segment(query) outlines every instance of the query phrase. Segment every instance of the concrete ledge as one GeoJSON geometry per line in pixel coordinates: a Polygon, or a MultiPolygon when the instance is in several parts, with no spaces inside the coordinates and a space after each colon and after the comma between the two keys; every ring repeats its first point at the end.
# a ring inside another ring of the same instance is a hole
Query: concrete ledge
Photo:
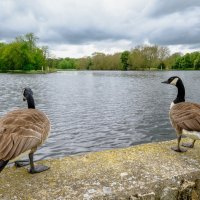
{"type": "Polygon", "coordinates": [[[3,200],[21,199],[26,200],[60,200],[65,199],[69,200],[90,199],[100,199],[133,200],[140,199],[147,200],[162,199],[160,200],[191,199],[196,200],[200,199],[200,142],[196,143],[194,149],[189,149],[184,153],[177,153],[171,150],[170,147],[176,145],[176,141],[163,142],[140,145],[128,148],[111,150],[86,154],[87,155],[65,157],[65,158],[54,160],[47,160],[39,162],[52,167],[49,171],[34,175],[28,174],[26,168],[17,169],[14,167],[7,167],[0,175],[0,199],[3,200]]]}

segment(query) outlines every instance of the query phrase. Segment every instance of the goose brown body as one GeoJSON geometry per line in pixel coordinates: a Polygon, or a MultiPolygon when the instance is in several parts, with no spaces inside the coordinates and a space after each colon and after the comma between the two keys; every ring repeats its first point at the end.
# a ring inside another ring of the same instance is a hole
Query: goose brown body
{"type": "Polygon", "coordinates": [[[177,133],[182,133],[183,130],[189,131],[193,131],[200,132],[200,104],[193,103],[187,102],[180,102],[182,103],[175,104],[170,110],[169,114],[172,125],[175,129],[177,133]]]}
{"type": "Polygon", "coordinates": [[[39,110],[35,109],[18,109],[8,113],[0,119],[0,160],[12,160],[19,156],[23,153],[28,151],[33,153],[37,148],[39,146],[46,140],[50,131],[50,124],[49,120],[45,114],[39,110]]]}

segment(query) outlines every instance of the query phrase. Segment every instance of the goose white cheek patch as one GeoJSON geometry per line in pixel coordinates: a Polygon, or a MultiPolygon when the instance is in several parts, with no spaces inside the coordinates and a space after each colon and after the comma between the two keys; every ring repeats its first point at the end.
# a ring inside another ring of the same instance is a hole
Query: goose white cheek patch
{"type": "Polygon", "coordinates": [[[179,78],[176,78],[169,84],[174,85],[176,86],[178,79],[179,78]]]}

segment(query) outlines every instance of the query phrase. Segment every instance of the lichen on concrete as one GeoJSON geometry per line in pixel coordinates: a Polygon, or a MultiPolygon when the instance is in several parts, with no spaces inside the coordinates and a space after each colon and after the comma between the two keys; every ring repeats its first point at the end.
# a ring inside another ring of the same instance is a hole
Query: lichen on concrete
{"type": "Polygon", "coordinates": [[[64,158],[39,161],[41,163],[50,166],[50,170],[42,173],[32,175],[27,172],[27,168],[23,168],[7,167],[0,175],[0,200],[6,200],[19,199],[26,200],[57,200],[65,199],[74,200],[85,199],[83,200],[96,199],[147,199],[151,200],[158,199],[166,200],[170,198],[178,199],[185,199],[189,195],[194,199],[200,199],[199,189],[200,191],[200,143],[196,143],[194,149],[189,149],[184,153],[179,153],[172,151],[170,147],[176,145],[176,141],[163,142],[146,144],[120,149],[109,150],[100,152],[95,152],[77,156],[69,156],[64,158]]]}

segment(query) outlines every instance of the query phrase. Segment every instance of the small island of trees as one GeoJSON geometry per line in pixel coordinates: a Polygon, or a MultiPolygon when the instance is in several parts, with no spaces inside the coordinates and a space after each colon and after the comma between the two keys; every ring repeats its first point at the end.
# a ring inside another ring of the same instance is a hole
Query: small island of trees
{"type": "Polygon", "coordinates": [[[106,54],[98,52],[93,53],[92,56],[85,57],[79,58],[50,58],[48,48],[47,46],[40,47],[37,45],[38,39],[33,33],[29,33],[22,36],[17,37],[13,42],[7,43],[0,43],[0,72],[10,72],[45,71],[53,71],[58,69],[65,70],[134,70],[200,70],[200,52],[196,52],[188,53],[184,55],[179,53],[170,54],[169,48],[156,45],[141,45],[134,48],[129,51],[120,52],[113,54],[106,54]]]}

